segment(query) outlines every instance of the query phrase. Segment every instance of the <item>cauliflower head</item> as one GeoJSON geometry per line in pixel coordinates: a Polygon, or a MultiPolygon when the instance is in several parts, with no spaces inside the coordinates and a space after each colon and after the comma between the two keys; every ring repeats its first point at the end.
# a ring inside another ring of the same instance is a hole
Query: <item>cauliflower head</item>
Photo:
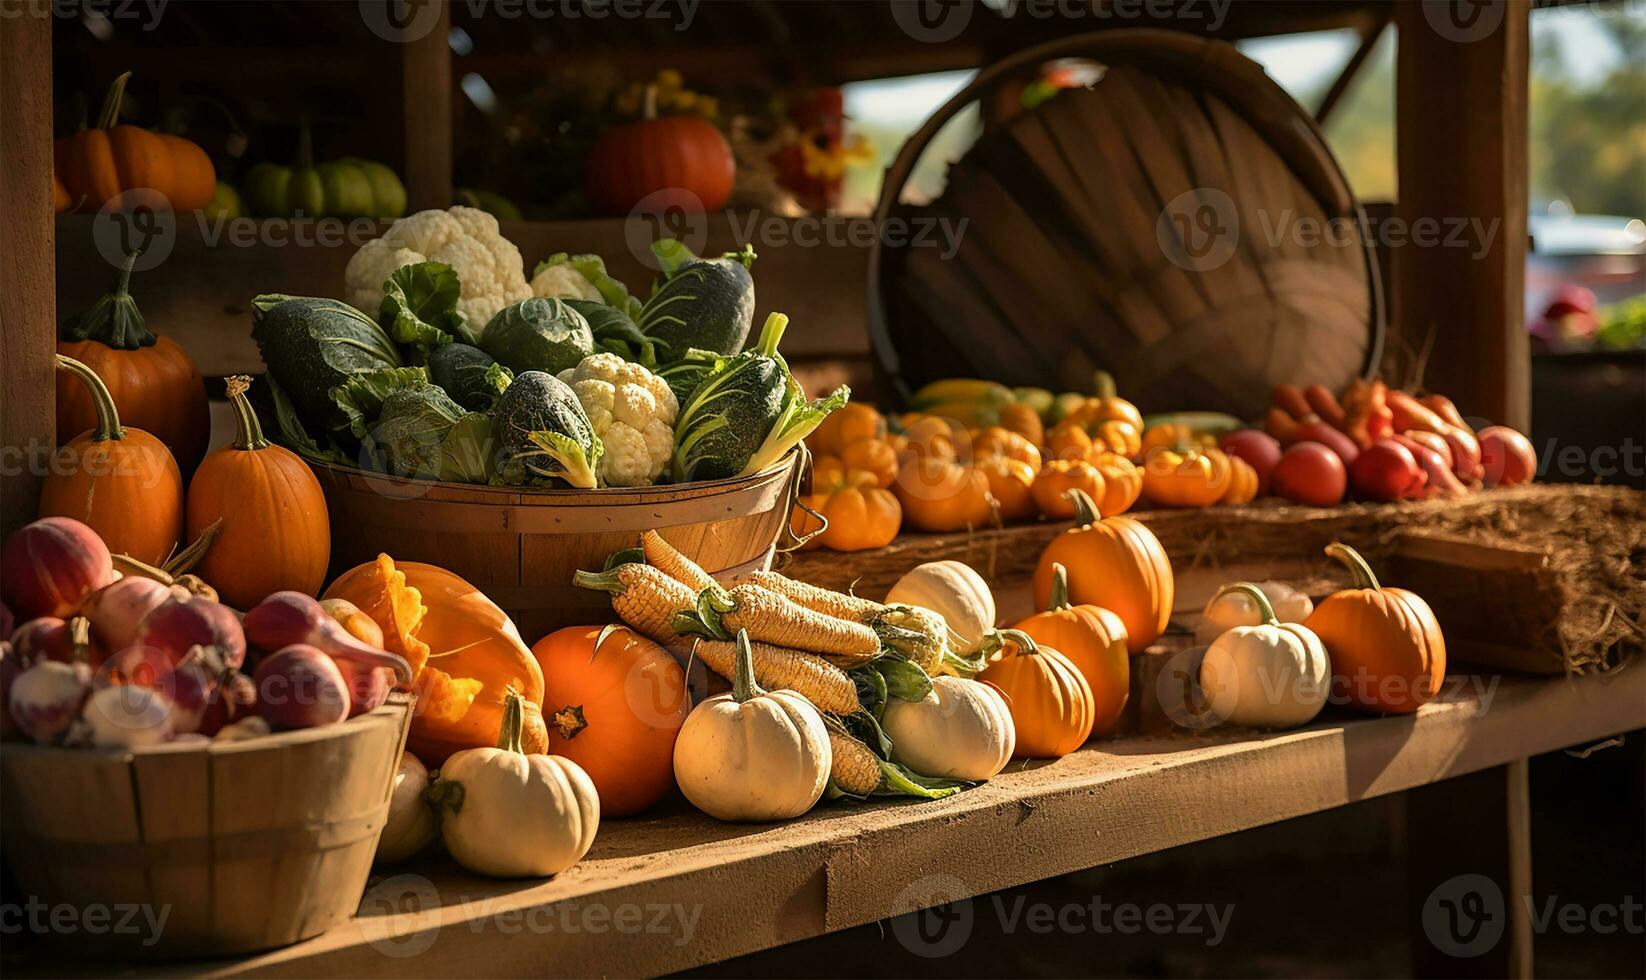
{"type": "Polygon", "coordinates": [[[530,281],[530,289],[533,296],[541,298],[569,298],[604,302],[602,294],[583,274],[569,264],[544,265],[530,281]]]}
{"type": "Polygon", "coordinates": [[[561,372],[558,378],[572,388],[605,448],[597,467],[597,477],[601,486],[631,487],[652,485],[668,466],[674,443],[673,425],[678,413],[678,401],[666,382],[640,365],[631,363],[612,353],[598,353],[583,359],[576,367],[561,372]]]}
{"type": "Polygon", "coordinates": [[[381,238],[370,241],[353,255],[345,270],[345,295],[348,302],[375,318],[382,298],[382,285],[399,267],[428,260],[448,264],[458,275],[462,287],[459,307],[477,333],[503,308],[531,297],[518,247],[501,236],[495,216],[474,208],[455,206],[447,210],[426,210],[395,220],[381,238]]]}

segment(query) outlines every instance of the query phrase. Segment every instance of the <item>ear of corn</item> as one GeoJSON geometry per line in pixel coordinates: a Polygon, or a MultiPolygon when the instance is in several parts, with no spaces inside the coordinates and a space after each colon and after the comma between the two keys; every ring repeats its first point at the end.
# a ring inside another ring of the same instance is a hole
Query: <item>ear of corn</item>
{"type": "Polygon", "coordinates": [[[944,662],[949,650],[948,638],[949,628],[942,616],[932,611],[910,605],[892,605],[884,608],[869,622],[886,646],[902,654],[929,674],[937,670],[944,662]]]}
{"type": "Polygon", "coordinates": [[[774,571],[755,571],[745,577],[748,582],[780,595],[805,608],[842,619],[858,622],[867,622],[886,608],[882,604],[871,600],[838,592],[793,579],[774,571]]]}
{"type": "Polygon", "coordinates": [[[830,780],[836,790],[843,794],[858,797],[866,797],[881,787],[884,778],[880,759],[864,744],[844,731],[836,722],[828,727],[832,756],[830,780]]]}
{"type": "Polygon", "coordinates": [[[873,629],[863,624],[837,618],[802,607],[780,595],[754,585],[739,585],[730,590],[728,608],[719,614],[723,628],[728,630],[747,629],[752,639],[788,648],[831,654],[873,656],[880,651],[880,642],[873,629]]]}
{"type": "Polygon", "coordinates": [[[689,588],[654,567],[637,563],[627,563],[599,573],[578,570],[573,577],[574,584],[583,588],[604,590],[610,593],[613,609],[624,622],[653,640],[666,645],[678,645],[686,642],[671,625],[677,613],[694,608],[696,598],[689,588]]]}
{"type": "MultiPolygon", "coordinates": [[[[803,651],[778,647],[762,642],[750,642],[755,681],[766,690],[788,689],[801,694],[822,711],[849,714],[861,711],[856,686],[843,671],[817,656],[803,651]]],[[[693,650],[709,669],[728,679],[734,679],[736,664],[736,642],[699,638],[693,650]]]]}
{"type": "Polygon", "coordinates": [[[673,547],[654,530],[646,530],[641,537],[641,546],[646,562],[689,588],[694,595],[717,585],[716,581],[700,566],[673,547]]]}

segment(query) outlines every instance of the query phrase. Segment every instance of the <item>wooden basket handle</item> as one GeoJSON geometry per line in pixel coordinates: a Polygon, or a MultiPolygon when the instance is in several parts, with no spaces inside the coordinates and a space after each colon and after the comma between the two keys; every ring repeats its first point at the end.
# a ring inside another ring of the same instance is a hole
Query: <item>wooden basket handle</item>
{"type": "Polygon", "coordinates": [[[784,518],[775,549],[778,554],[788,554],[796,551],[827,530],[829,522],[826,517],[805,503],[802,498],[801,490],[810,474],[814,458],[803,441],[796,447],[798,455],[791,476],[788,495],[788,506],[784,511],[784,518]],[[792,510],[797,507],[818,521],[820,527],[801,536],[794,535],[792,524],[792,510]]]}

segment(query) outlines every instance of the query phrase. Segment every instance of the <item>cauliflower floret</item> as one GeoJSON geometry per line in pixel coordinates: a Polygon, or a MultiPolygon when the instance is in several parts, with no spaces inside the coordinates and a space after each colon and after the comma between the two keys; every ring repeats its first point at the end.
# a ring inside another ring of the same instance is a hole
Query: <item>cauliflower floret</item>
{"type": "Polygon", "coordinates": [[[401,266],[428,260],[445,263],[453,268],[461,282],[460,308],[478,333],[500,309],[532,297],[525,279],[522,259],[516,246],[501,236],[496,217],[478,209],[456,206],[446,211],[426,210],[396,220],[380,238],[369,242],[352,256],[346,268],[345,294],[348,302],[375,318],[381,300],[383,282],[401,266]]]}
{"type": "Polygon", "coordinates": [[[600,485],[619,487],[644,486],[653,484],[670,462],[674,441],[673,424],[678,413],[678,403],[668,384],[645,368],[609,352],[587,356],[576,367],[562,371],[558,377],[572,388],[605,448],[596,468],[600,485]]]}
{"type": "Polygon", "coordinates": [[[585,276],[569,264],[545,265],[530,281],[532,296],[542,298],[570,298],[604,302],[601,293],[585,276]]]}

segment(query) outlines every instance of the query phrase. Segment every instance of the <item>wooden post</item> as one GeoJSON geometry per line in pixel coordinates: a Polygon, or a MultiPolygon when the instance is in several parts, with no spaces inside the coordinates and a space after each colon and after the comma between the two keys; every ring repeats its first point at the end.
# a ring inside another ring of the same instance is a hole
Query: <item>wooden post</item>
{"type": "Polygon", "coordinates": [[[0,534],[5,534],[35,517],[41,472],[39,467],[55,440],[54,356],[56,328],[55,291],[55,222],[53,200],[51,25],[51,6],[19,5],[0,21],[0,111],[0,228],[5,230],[4,261],[0,261],[0,505],[0,534]]]}
{"type": "Polygon", "coordinates": [[[1407,794],[1408,904],[1414,977],[1532,977],[1531,869],[1528,760],[1521,760],[1415,789],[1407,794]]]}
{"type": "Polygon", "coordinates": [[[450,9],[445,0],[432,0],[440,10],[434,27],[407,41],[402,48],[406,181],[408,197],[408,213],[433,208],[443,209],[453,204],[453,118],[451,56],[449,43],[450,9]]]}
{"type": "Polygon", "coordinates": [[[1395,5],[1398,29],[1397,90],[1398,228],[1405,244],[1390,243],[1394,259],[1393,313],[1397,333],[1417,348],[1432,331],[1435,339],[1425,378],[1427,387],[1451,396],[1465,413],[1530,431],[1530,365],[1523,296],[1527,244],[1529,0],[1511,0],[1497,4],[1424,0],[1395,5]]]}

